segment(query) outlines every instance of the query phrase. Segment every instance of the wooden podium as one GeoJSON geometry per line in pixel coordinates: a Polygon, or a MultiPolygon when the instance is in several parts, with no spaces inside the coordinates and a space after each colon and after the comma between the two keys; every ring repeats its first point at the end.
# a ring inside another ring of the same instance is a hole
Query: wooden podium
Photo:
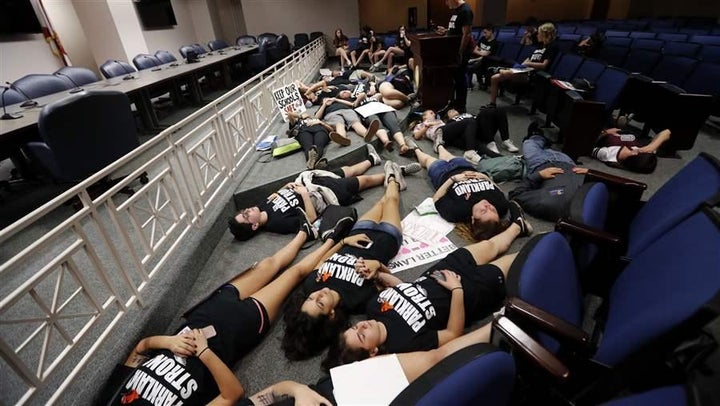
{"type": "Polygon", "coordinates": [[[441,36],[434,33],[420,33],[418,34],[409,34],[415,65],[415,80],[418,87],[418,97],[423,108],[437,110],[445,106],[452,97],[454,87],[453,78],[453,71],[459,65],[458,52],[461,36],[441,36]]]}

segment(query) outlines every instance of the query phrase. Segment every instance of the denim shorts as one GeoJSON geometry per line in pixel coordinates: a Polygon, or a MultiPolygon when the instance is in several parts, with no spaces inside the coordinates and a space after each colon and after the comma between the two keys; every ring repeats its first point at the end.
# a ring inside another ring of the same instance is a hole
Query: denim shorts
{"type": "Polygon", "coordinates": [[[428,174],[432,183],[434,188],[437,189],[451,176],[455,173],[468,170],[476,171],[476,168],[469,162],[463,158],[459,157],[455,157],[449,161],[439,159],[432,163],[428,169],[428,174]]]}

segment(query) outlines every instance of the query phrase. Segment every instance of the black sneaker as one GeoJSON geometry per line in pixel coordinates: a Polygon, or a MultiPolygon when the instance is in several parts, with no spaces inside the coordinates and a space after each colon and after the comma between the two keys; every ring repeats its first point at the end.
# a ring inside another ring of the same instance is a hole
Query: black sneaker
{"type": "Polygon", "coordinates": [[[524,212],[519,204],[516,201],[512,200],[509,203],[510,220],[519,226],[521,230],[520,236],[528,236],[533,233],[533,229],[532,225],[528,222],[525,216],[524,212]]]}
{"type": "Polygon", "coordinates": [[[301,217],[301,222],[299,231],[305,232],[307,236],[307,241],[315,241],[318,237],[318,231],[312,224],[308,218],[306,212],[302,208],[298,207],[296,209],[299,213],[301,217]]]}
{"type": "Polygon", "coordinates": [[[347,236],[358,217],[356,209],[352,207],[346,207],[334,205],[329,205],[324,212],[320,226],[320,234],[322,241],[326,241],[327,239],[331,238],[336,242],[347,236]]]}

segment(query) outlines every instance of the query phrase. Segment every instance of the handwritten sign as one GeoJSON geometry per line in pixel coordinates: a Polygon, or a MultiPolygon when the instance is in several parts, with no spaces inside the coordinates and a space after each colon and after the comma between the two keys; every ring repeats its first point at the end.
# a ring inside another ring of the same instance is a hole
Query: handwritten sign
{"type": "Polygon", "coordinates": [[[297,87],[294,83],[291,83],[273,91],[273,98],[281,113],[285,122],[289,122],[287,114],[289,112],[301,113],[306,111],[306,108],[299,91],[297,87]]]}

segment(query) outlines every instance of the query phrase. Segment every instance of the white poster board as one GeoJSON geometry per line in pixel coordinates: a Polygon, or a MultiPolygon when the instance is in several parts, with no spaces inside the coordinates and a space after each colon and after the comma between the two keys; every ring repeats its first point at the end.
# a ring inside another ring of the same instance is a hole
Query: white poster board
{"type": "Polygon", "coordinates": [[[369,102],[359,107],[355,108],[355,111],[363,117],[367,117],[375,114],[387,112],[396,111],[395,109],[383,103],[374,101],[373,102],[369,102]]]}
{"type": "Polygon", "coordinates": [[[449,253],[458,248],[446,237],[442,237],[439,242],[432,244],[428,244],[408,236],[404,235],[402,244],[397,255],[391,259],[388,266],[392,273],[414,268],[418,266],[437,261],[443,258],[449,253]]]}
{"type": "Polygon", "coordinates": [[[289,122],[287,114],[289,112],[294,112],[299,114],[306,111],[306,108],[299,91],[295,83],[291,83],[273,91],[273,98],[281,113],[285,122],[289,122]]]}

